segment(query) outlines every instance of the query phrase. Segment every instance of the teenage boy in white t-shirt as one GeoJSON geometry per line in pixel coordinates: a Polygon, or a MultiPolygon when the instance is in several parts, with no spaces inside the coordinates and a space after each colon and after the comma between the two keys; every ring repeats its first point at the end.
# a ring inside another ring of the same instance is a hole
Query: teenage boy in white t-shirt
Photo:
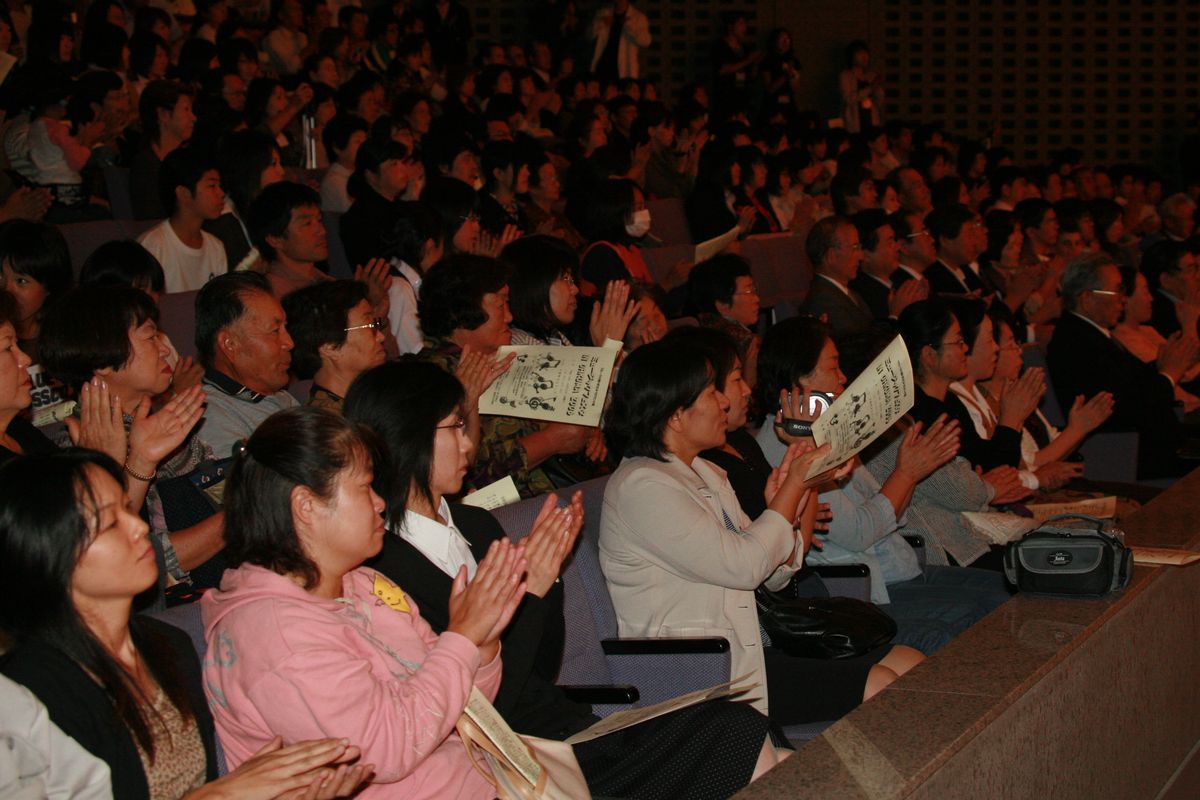
{"type": "Polygon", "coordinates": [[[163,267],[166,292],[171,293],[198,290],[213,277],[228,272],[224,245],[214,236],[202,230],[202,224],[207,220],[215,220],[223,212],[224,196],[217,167],[195,148],[189,146],[173,151],[163,161],[160,174],[159,187],[163,203],[169,215],[168,219],[144,233],[137,241],[156,257],[163,267]]]}

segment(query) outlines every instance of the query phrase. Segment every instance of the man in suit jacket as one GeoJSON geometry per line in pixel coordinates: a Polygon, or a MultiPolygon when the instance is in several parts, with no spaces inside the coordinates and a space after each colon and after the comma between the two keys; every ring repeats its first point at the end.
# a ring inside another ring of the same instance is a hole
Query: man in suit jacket
{"type": "Polygon", "coordinates": [[[1172,241],[1162,241],[1152,246],[1143,254],[1140,269],[1152,291],[1153,301],[1150,325],[1165,338],[1181,330],[1181,323],[1178,308],[1181,303],[1200,287],[1200,269],[1195,256],[1185,244],[1172,241]]]}
{"type": "Polygon", "coordinates": [[[923,280],[901,289],[913,276],[900,268],[901,243],[892,218],[900,216],[899,212],[890,217],[881,209],[870,209],[857,213],[852,219],[858,231],[865,255],[859,274],[850,284],[850,288],[858,293],[868,305],[875,320],[883,322],[896,319],[907,306],[928,296],[928,284],[923,280]],[[897,284],[894,280],[898,273],[904,277],[897,284]]]}
{"type": "Polygon", "coordinates": [[[899,265],[899,248],[886,214],[882,209],[868,209],[856,213],[851,219],[857,230],[864,254],[859,274],[850,283],[850,288],[858,293],[867,304],[875,320],[885,320],[894,315],[888,306],[892,290],[891,275],[899,265]]]}
{"type": "Polygon", "coordinates": [[[833,216],[818,221],[811,229],[806,242],[806,254],[817,272],[800,312],[818,317],[825,315],[834,332],[835,338],[866,331],[873,322],[871,311],[861,296],[849,287],[857,275],[862,259],[862,250],[857,229],[846,217],[833,216]]]}
{"type": "Polygon", "coordinates": [[[1176,421],[1174,386],[1197,358],[1198,346],[1192,338],[1173,338],[1164,345],[1155,364],[1144,363],[1120,346],[1110,334],[1123,313],[1124,301],[1120,271],[1105,253],[1088,254],[1068,264],[1062,282],[1064,312],[1049,343],[1047,357],[1051,380],[1060,403],[1068,406],[1076,396],[1091,397],[1102,390],[1114,394],[1114,410],[1103,429],[1135,430],[1139,433],[1138,476],[1143,479],[1179,475],[1184,468],[1175,452],[1180,443],[1180,427],[1176,421]]]}
{"type": "Polygon", "coordinates": [[[941,295],[960,295],[977,292],[984,296],[993,293],[996,289],[978,273],[977,259],[987,250],[987,228],[977,214],[961,204],[947,204],[935,208],[926,218],[925,222],[933,236],[937,247],[937,260],[925,270],[924,276],[929,281],[932,292],[941,295]]]}
{"type": "Polygon", "coordinates": [[[924,214],[902,210],[890,214],[889,220],[899,247],[898,266],[891,276],[892,285],[895,289],[912,280],[924,280],[924,271],[937,260],[937,251],[933,236],[924,223],[924,214]]]}
{"type": "MultiPolygon", "coordinates": [[[[596,720],[589,705],[570,701],[554,683],[561,662],[564,640],[563,594],[561,582],[556,582],[542,598],[528,592],[502,638],[503,650],[501,686],[493,703],[513,728],[523,733],[548,738],[564,738],[589,726],[596,720]]],[[[390,578],[416,601],[422,616],[437,633],[443,632],[449,624],[448,603],[453,579],[410,542],[391,529],[385,536],[381,553],[365,564],[390,578]]],[[[466,540],[476,562],[482,561],[491,543],[506,535],[497,520],[485,510],[456,504],[447,506],[454,525],[466,540]]]]}

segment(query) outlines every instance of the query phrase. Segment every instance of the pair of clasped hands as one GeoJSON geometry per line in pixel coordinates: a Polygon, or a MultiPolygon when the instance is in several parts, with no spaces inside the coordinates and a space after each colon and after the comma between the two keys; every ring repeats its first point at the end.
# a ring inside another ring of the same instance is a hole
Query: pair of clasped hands
{"type": "Polygon", "coordinates": [[[466,566],[461,567],[453,581],[449,602],[449,623],[446,630],[464,636],[479,648],[482,664],[490,663],[499,652],[499,639],[526,593],[543,598],[558,578],[563,562],[571,552],[583,525],[584,515],[581,492],[576,491],[568,505],[559,507],[554,493],[547,496],[528,536],[515,544],[504,538],[493,542],[478,566],[474,579],[468,582],[466,566]]]}

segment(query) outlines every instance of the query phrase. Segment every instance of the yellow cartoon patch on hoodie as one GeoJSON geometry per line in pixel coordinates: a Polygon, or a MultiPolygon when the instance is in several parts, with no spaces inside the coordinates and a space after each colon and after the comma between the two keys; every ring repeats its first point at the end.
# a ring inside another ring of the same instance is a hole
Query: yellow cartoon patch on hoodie
{"type": "Polygon", "coordinates": [[[411,613],[411,608],[403,591],[380,574],[376,573],[374,580],[372,593],[392,609],[403,612],[411,613]]]}

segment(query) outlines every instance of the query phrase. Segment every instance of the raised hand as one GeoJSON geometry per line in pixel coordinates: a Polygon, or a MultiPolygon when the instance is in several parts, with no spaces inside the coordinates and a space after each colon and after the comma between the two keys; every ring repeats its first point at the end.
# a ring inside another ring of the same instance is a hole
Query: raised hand
{"type": "Polygon", "coordinates": [[[947,416],[944,414],[939,416],[927,431],[922,432],[922,423],[916,422],[906,430],[897,454],[896,470],[903,473],[916,485],[954,457],[958,452],[961,430],[957,420],[947,421],[947,416]]]}
{"type": "Polygon", "coordinates": [[[500,360],[476,350],[467,345],[463,350],[455,370],[455,375],[464,387],[466,409],[468,413],[477,410],[479,399],[499,376],[509,368],[515,357],[515,353],[511,353],[500,360]]]}
{"type": "Polygon", "coordinates": [[[847,476],[853,469],[855,462],[853,458],[832,467],[810,479],[804,477],[812,464],[827,455],[832,446],[827,443],[808,451],[800,453],[793,461],[785,477],[785,481],[796,481],[802,484],[805,489],[815,488],[827,482],[839,480],[847,476]]]}
{"type": "Polygon", "coordinates": [[[150,398],[145,396],[133,413],[133,418],[129,433],[129,461],[134,470],[148,474],[154,472],[159,462],[179,447],[204,414],[205,391],[199,386],[194,386],[175,397],[156,412],[150,415],[150,398]]]}
{"type": "Polygon", "coordinates": [[[998,419],[999,424],[1019,431],[1028,417],[1036,408],[1047,388],[1044,373],[1041,368],[1030,368],[1019,378],[1006,384],[1001,398],[998,419]]]}
{"type": "Polygon", "coordinates": [[[479,647],[482,663],[489,663],[498,653],[500,634],[510,621],[526,590],[526,583],[521,579],[527,568],[523,547],[503,539],[493,542],[483,560],[479,563],[474,580],[467,582],[466,567],[461,567],[452,584],[449,602],[449,623],[446,630],[462,635],[479,647]]]}
{"type": "Polygon", "coordinates": [[[79,447],[100,451],[110,456],[120,465],[126,461],[128,441],[123,419],[122,405],[119,397],[111,395],[106,382],[97,376],[82,386],[79,399],[80,418],[68,417],[66,423],[71,442],[79,447]]]}
{"type": "Polygon", "coordinates": [[[629,284],[624,281],[611,281],[606,285],[604,300],[593,305],[589,327],[590,338],[594,346],[602,346],[606,340],[623,341],[626,332],[638,309],[637,302],[629,299],[630,289],[629,284]]]}
{"type": "Polygon", "coordinates": [[[177,395],[193,387],[201,384],[204,374],[204,367],[190,357],[181,357],[174,368],[171,386],[172,391],[177,395]]]}
{"type": "Polygon", "coordinates": [[[765,500],[769,504],[789,476],[793,464],[798,457],[815,449],[816,445],[810,437],[800,437],[790,444],[781,461],[779,466],[772,470],[768,477],[764,491],[765,500]]]}
{"type": "Polygon", "coordinates": [[[1160,349],[1156,364],[1159,371],[1167,375],[1177,383],[1188,370],[1195,364],[1200,353],[1200,345],[1195,336],[1184,336],[1179,332],[1175,332],[1160,349]]]}
{"type": "Polygon", "coordinates": [[[1089,400],[1085,401],[1082,395],[1076,397],[1068,416],[1068,426],[1080,430],[1083,434],[1087,434],[1099,427],[1112,413],[1115,405],[1113,395],[1108,392],[1099,392],[1089,400]]]}
{"type": "Polygon", "coordinates": [[[814,414],[809,413],[810,408],[809,395],[808,391],[799,386],[794,386],[789,390],[781,390],[779,398],[779,408],[774,419],[774,429],[777,436],[781,441],[791,444],[806,440],[812,440],[807,436],[793,436],[787,433],[782,426],[784,419],[796,419],[811,422],[820,416],[820,409],[814,414]]]}
{"type": "Polygon", "coordinates": [[[390,300],[388,292],[393,279],[389,263],[381,258],[370,259],[365,265],[356,266],[354,273],[354,280],[364,283],[367,288],[369,302],[375,315],[381,317],[386,317],[390,309],[390,300]]]}
{"type": "Polygon", "coordinates": [[[929,283],[923,279],[907,281],[891,291],[888,297],[888,305],[889,317],[897,318],[909,305],[928,298],[929,292],[929,283]]]}
{"type": "Polygon", "coordinates": [[[526,558],[528,565],[526,576],[526,592],[543,598],[559,576],[563,562],[572,550],[583,525],[584,517],[581,491],[576,491],[569,506],[558,507],[556,494],[548,495],[528,537],[524,541],[526,558]]]}
{"type": "Polygon", "coordinates": [[[593,462],[600,463],[606,460],[608,456],[608,451],[601,428],[594,428],[584,450],[586,457],[593,462]]]}

